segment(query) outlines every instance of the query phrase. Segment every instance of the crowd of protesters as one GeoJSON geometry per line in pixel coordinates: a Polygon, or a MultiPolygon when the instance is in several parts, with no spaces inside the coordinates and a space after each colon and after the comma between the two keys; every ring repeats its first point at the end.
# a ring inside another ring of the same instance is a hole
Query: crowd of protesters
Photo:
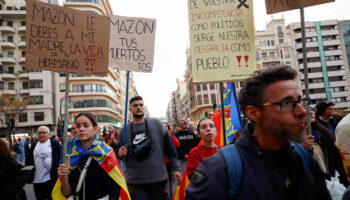
{"type": "Polygon", "coordinates": [[[336,112],[334,103],[325,101],[317,103],[315,107],[310,108],[310,100],[302,97],[295,82],[296,71],[284,66],[261,70],[246,82],[240,93],[239,100],[240,108],[248,120],[240,136],[235,137],[235,143],[224,147],[213,143],[218,133],[212,120],[213,112],[208,111],[205,118],[200,120],[197,125],[188,119],[180,118],[176,125],[153,118],[145,117],[142,97],[137,96],[130,99],[129,104],[133,119],[126,127],[126,136],[123,128],[119,132],[112,124],[100,133],[95,116],[90,113],[81,113],[75,117],[75,122],[71,127],[67,142],[67,163],[63,163],[62,142],[58,136],[50,136],[50,129],[45,126],[39,127],[35,138],[28,137],[15,139],[12,153],[7,142],[0,139],[0,200],[11,199],[27,199],[23,188],[26,183],[33,183],[35,195],[38,200],[67,198],[73,196],[78,199],[107,199],[164,200],[171,199],[176,186],[180,184],[182,175],[187,176],[190,181],[186,191],[186,199],[291,199],[318,199],[322,200],[337,199],[350,200],[350,192],[344,190],[349,186],[350,170],[350,115],[343,116],[336,112]],[[342,189],[341,194],[337,194],[328,186],[335,181],[339,184],[335,186],[342,189]],[[306,118],[309,109],[312,127],[307,127],[306,118]],[[306,134],[310,129],[311,135],[306,134]]]}

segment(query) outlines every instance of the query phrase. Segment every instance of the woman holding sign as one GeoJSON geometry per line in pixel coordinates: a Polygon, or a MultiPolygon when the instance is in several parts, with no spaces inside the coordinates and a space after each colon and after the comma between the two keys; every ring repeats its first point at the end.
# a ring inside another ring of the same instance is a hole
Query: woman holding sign
{"type": "Polygon", "coordinates": [[[129,200],[130,198],[124,177],[121,172],[113,150],[110,146],[105,143],[98,140],[96,133],[98,131],[98,127],[95,116],[89,113],[80,113],[75,119],[77,130],[77,135],[78,139],[74,142],[72,154],[69,154],[68,165],[62,163],[58,169],[58,173],[60,176],[53,191],[53,199],[63,199],[71,195],[78,199],[94,200],[99,199],[119,199],[120,196],[122,199],[129,200]]]}

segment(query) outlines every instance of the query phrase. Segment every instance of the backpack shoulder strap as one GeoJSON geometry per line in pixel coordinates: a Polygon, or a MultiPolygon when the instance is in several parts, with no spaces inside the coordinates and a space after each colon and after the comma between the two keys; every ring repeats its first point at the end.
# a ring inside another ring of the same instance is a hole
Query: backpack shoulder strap
{"type": "Polygon", "coordinates": [[[306,149],[300,144],[298,143],[292,142],[292,143],[294,146],[296,151],[301,158],[302,158],[303,162],[307,169],[311,168],[310,167],[310,156],[306,149]]]}
{"type": "Polygon", "coordinates": [[[220,153],[221,152],[224,158],[226,163],[229,180],[229,186],[228,199],[232,199],[236,197],[237,195],[239,186],[241,182],[243,170],[242,168],[242,164],[239,152],[234,144],[231,144],[221,149],[220,153]]]}

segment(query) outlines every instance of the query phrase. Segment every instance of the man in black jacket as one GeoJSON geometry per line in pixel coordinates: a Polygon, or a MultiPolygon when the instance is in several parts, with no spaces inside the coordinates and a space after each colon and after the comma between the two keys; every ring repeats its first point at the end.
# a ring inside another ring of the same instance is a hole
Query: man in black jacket
{"type": "Polygon", "coordinates": [[[29,182],[33,182],[34,191],[37,200],[42,200],[51,199],[51,192],[56,181],[57,181],[58,175],[57,169],[59,165],[61,158],[62,147],[58,142],[53,139],[50,139],[50,135],[49,128],[45,126],[40,126],[38,129],[38,142],[34,143],[26,156],[25,164],[28,166],[32,165],[34,167],[32,175],[29,180],[29,182]]]}

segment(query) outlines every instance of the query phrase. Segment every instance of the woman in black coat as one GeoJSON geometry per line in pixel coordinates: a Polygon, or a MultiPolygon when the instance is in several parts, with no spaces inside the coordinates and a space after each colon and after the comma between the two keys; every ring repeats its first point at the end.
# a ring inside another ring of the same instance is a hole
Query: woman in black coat
{"type": "Polygon", "coordinates": [[[26,200],[26,194],[23,188],[26,182],[27,176],[27,172],[20,170],[24,167],[12,158],[10,150],[8,144],[4,141],[0,139],[0,200],[26,200]]]}

